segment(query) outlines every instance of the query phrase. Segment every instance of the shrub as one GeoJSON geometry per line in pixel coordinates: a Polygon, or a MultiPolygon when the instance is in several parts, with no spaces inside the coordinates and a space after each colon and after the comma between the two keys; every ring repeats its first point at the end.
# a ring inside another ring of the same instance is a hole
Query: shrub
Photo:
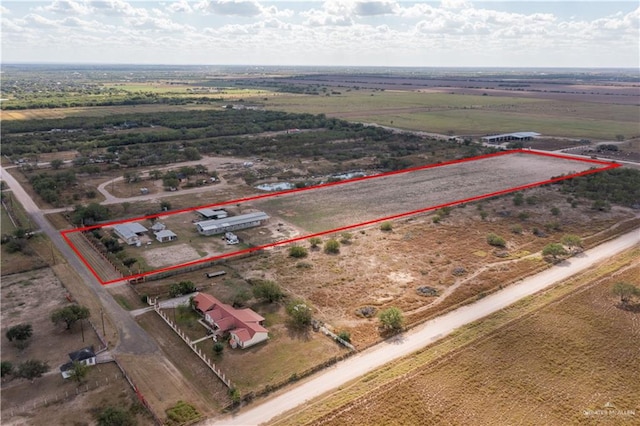
{"type": "Polygon", "coordinates": [[[350,334],[348,331],[339,331],[341,332],[337,333],[337,336],[344,341],[351,343],[350,334]]]}
{"type": "Polygon", "coordinates": [[[196,419],[200,417],[199,412],[192,405],[187,403],[183,401],[178,401],[176,405],[166,410],[166,413],[169,420],[175,424],[183,424],[196,419]]]}
{"type": "Polygon", "coordinates": [[[289,256],[295,258],[303,258],[307,256],[308,252],[306,248],[302,246],[296,245],[292,245],[294,246],[289,247],[289,256]]]}
{"type": "Polygon", "coordinates": [[[278,284],[272,281],[266,280],[262,281],[262,280],[256,283],[253,287],[252,291],[254,296],[259,299],[263,299],[270,303],[276,302],[283,298],[284,294],[282,290],[278,284]]]}
{"type": "Polygon", "coordinates": [[[523,230],[523,227],[520,225],[516,224],[511,227],[511,231],[515,234],[519,234],[518,235],[522,234],[523,230]]]}
{"type": "Polygon", "coordinates": [[[390,222],[383,222],[380,226],[380,230],[383,231],[387,232],[392,231],[393,227],[392,223],[390,222]]]}
{"type": "Polygon", "coordinates": [[[135,419],[131,413],[120,408],[114,407],[107,407],[97,414],[97,424],[100,426],[132,426],[136,425],[135,419]]]}
{"type": "Polygon", "coordinates": [[[496,234],[492,233],[488,234],[487,239],[488,244],[489,244],[496,247],[505,247],[506,245],[506,241],[501,237],[496,234]]]}
{"type": "Polygon", "coordinates": [[[224,349],[224,344],[220,342],[216,342],[213,346],[213,350],[216,355],[221,355],[224,349]]]}
{"type": "Polygon", "coordinates": [[[396,332],[401,330],[403,326],[404,322],[404,318],[402,312],[399,308],[391,307],[379,313],[378,317],[380,321],[382,328],[388,331],[394,331],[396,332]]]}
{"type": "Polygon", "coordinates": [[[302,328],[309,326],[311,324],[312,316],[312,310],[303,300],[299,299],[295,299],[287,305],[286,310],[289,315],[291,319],[292,324],[297,327],[302,328]]]}
{"type": "Polygon", "coordinates": [[[339,253],[340,249],[340,243],[335,239],[328,239],[324,244],[324,252],[328,254],[335,254],[339,253]]]}
{"type": "Polygon", "coordinates": [[[560,209],[557,207],[552,207],[551,210],[551,214],[554,216],[559,216],[560,214],[560,209]]]}
{"type": "Polygon", "coordinates": [[[317,248],[317,247],[322,241],[320,237],[313,237],[309,239],[309,242],[312,248],[317,248]]]}
{"type": "Polygon", "coordinates": [[[354,235],[348,232],[345,232],[341,234],[341,237],[340,242],[343,244],[349,244],[351,241],[354,235]]]}

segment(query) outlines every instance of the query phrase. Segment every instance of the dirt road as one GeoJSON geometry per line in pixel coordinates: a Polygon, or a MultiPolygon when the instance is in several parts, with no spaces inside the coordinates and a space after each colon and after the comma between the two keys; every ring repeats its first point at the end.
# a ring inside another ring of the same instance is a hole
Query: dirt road
{"type": "Polygon", "coordinates": [[[206,422],[207,425],[255,425],[268,422],[275,417],[295,408],[309,400],[363,375],[392,361],[412,353],[444,337],[463,325],[473,322],[508,306],[525,297],[533,294],[570,277],[629,248],[640,244],[640,228],[612,240],[540,273],[519,282],[467,306],[462,307],[426,323],[392,339],[381,343],[363,352],[313,376],[299,385],[280,395],[236,415],[206,422]]]}

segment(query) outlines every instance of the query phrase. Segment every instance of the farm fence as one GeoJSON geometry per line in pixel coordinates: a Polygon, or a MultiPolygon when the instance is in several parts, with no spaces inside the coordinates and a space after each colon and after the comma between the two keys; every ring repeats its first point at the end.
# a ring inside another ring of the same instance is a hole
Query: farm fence
{"type": "Polygon", "coordinates": [[[156,425],[161,426],[165,423],[159,418],[138,388],[137,386],[126,372],[125,370],[114,355],[114,362],[121,372],[124,378],[125,378],[136,394],[140,403],[146,408],[153,418],[156,425]]]}
{"type": "Polygon", "coordinates": [[[8,408],[3,407],[2,414],[4,416],[12,417],[24,414],[30,414],[39,408],[58,403],[68,401],[76,396],[96,389],[103,386],[106,386],[125,377],[122,373],[116,373],[113,378],[107,377],[101,380],[90,381],[81,385],[72,390],[67,390],[54,393],[29,403],[8,408]]]}

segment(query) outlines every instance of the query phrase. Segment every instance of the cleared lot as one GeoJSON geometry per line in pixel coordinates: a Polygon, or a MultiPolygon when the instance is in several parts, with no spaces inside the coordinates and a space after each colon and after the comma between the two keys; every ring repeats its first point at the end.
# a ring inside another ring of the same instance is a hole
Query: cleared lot
{"type": "Polygon", "coordinates": [[[519,187],[543,182],[555,177],[583,172],[599,164],[565,158],[550,157],[528,152],[510,152],[492,156],[417,170],[392,174],[374,178],[252,201],[251,207],[266,211],[312,233],[316,233],[416,211],[472,198],[476,198],[519,187]]]}

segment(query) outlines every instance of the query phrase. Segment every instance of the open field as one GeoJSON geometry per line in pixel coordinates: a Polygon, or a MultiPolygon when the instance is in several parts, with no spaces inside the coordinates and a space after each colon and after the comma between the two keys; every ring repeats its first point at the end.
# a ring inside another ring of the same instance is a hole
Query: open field
{"type": "Polygon", "coordinates": [[[321,232],[379,219],[464,200],[548,180],[561,175],[579,173],[589,169],[593,164],[562,159],[517,153],[511,153],[506,155],[484,158],[414,171],[387,175],[378,178],[363,180],[296,193],[261,199],[249,202],[251,207],[266,211],[311,233],[321,232]]]}
{"type": "MultiPolygon", "coordinates": [[[[49,318],[53,311],[69,304],[68,293],[51,269],[41,268],[23,273],[3,276],[1,288],[2,296],[2,360],[12,362],[15,368],[19,363],[28,359],[40,360],[48,363],[51,369],[43,378],[36,379],[34,384],[24,379],[15,378],[9,381],[2,379],[2,410],[3,424],[62,424],[72,418],[90,418],[88,409],[99,408],[105,403],[123,404],[122,398],[130,400],[132,395],[129,386],[121,376],[115,377],[117,370],[114,366],[91,367],[87,378],[90,382],[90,388],[97,388],[77,397],[75,395],[77,384],[71,380],[63,380],[57,367],[69,361],[67,353],[93,345],[97,351],[100,345],[98,337],[85,321],[84,330],[76,323],[69,332],[63,325],[54,325],[49,318]],[[4,334],[10,326],[28,322],[33,328],[33,335],[27,348],[20,351],[5,339],[4,334]],[[59,410],[59,403],[33,411],[33,404],[44,405],[44,398],[51,402],[64,398],[64,409],[59,410]],[[99,387],[95,386],[96,381],[100,382],[99,387]],[[104,382],[108,377],[109,383],[104,382]]],[[[94,316],[98,312],[90,310],[94,316]]]]}
{"type": "Polygon", "coordinates": [[[546,135],[613,140],[616,134],[623,134],[629,137],[640,135],[640,127],[637,121],[640,109],[637,105],[624,105],[566,101],[524,97],[515,94],[505,97],[443,93],[427,93],[403,91],[363,92],[358,91],[330,97],[296,96],[270,98],[266,105],[270,109],[314,113],[322,113],[347,120],[367,122],[413,130],[418,130],[445,134],[449,132],[460,135],[480,135],[513,131],[532,130],[546,135]]]}
{"type": "Polygon", "coordinates": [[[309,250],[308,256],[300,261],[289,257],[286,248],[275,248],[271,254],[227,263],[241,276],[248,278],[270,279],[279,283],[289,292],[310,302],[314,307],[316,317],[337,329],[349,331],[355,347],[363,348],[379,340],[378,320],[359,317],[357,309],[371,307],[378,311],[394,305],[404,312],[408,325],[416,324],[494,291],[523,277],[545,269],[549,264],[538,254],[546,244],[559,241],[566,234],[576,234],[583,238],[585,247],[590,247],[618,232],[628,231],[640,223],[629,209],[615,208],[608,212],[599,212],[591,209],[591,202],[579,200],[575,208],[570,207],[565,196],[554,186],[526,190],[522,193],[529,201],[517,207],[510,195],[453,208],[448,215],[422,216],[393,221],[393,231],[385,232],[373,225],[352,233],[350,242],[341,244],[339,255],[326,255],[321,248],[309,250]],[[505,237],[505,248],[494,248],[486,242],[489,232],[505,237]],[[437,292],[436,296],[425,295],[417,290],[427,286],[437,292]],[[556,216],[550,211],[555,207],[561,212],[556,216]],[[626,220],[629,227],[615,225],[626,220]],[[437,224],[432,220],[437,216],[442,217],[437,224]]]}
{"type": "Polygon", "coordinates": [[[33,384],[26,380],[19,383],[10,383],[11,389],[3,389],[3,401],[2,424],[5,426],[90,424],[96,413],[107,407],[116,407],[131,411],[139,425],[149,425],[154,423],[144,408],[135,402],[136,395],[114,362],[91,367],[84,383],[78,384],[70,380],[63,381],[59,373],[48,375],[38,379],[33,384]],[[27,395],[33,398],[23,399],[27,395]]]}
{"type": "MultiPolygon", "coordinates": [[[[306,190],[266,196],[241,203],[246,212],[246,206],[258,210],[262,210],[301,229],[300,236],[318,233],[327,233],[335,229],[356,226],[385,218],[403,217],[455,202],[475,200],[487,195],[530,186],[563,175],[583,173],[596,164],[602,169],[612,166],[599,163],[538,155],[525,151],[503,153],[443,165],[405,171],[306,190]]],[[[219,243],[214,247],[202,247],[198,250],[184,245],[180,242],[169,243],[166,247],[149,249],[146,243],[140,253],[144,259],[144,267],[154,267],[178,265],[194,260],[205,261],[221,256],[219,243]],[[178,246],[183,247],[183,252],[172,253],[178,246]]],[[[178,233],[178,239],[203,241],[195,232],[188,212],[174,215],[173,224],[178,216],[182,232],[178,233]]],[[[263,238],[248,240],[261,247],[274,245],[273,232],[263,238]]],[[[102,282],[113,281],[96,269],[105,270],[101,265],[96,264],[95,273],[102,282]]],[[[65,236],[75,237],[77,231],[65,231],[65,236]]],[[[226,202],[221,205],[237,205],[239,200],[226,202]]],[[[255,230],[245,231],[255,235],[255,230]]],[[[83,251],[75,249],[81,255],[83,251]]]]}
{"type": "Polygon", "coordinates": [[[637,424],[640,408],[637,397],[639,390],[637,357],[637,338],[640,331],[636,313],[617,308],[618,298],[610,293],[614,282],[625,281],[640,284],[640,251],[635,248],[560,285],[528,298],[482,320],[464,327],[441,341],[393,364],[373,372],[310,404],[304,409],[272,423],[277,425],[408,424],[602,424],[637,424]],[[609,402],[617,413],[604,417],[593,412],[606,409],[609,402]]]}

